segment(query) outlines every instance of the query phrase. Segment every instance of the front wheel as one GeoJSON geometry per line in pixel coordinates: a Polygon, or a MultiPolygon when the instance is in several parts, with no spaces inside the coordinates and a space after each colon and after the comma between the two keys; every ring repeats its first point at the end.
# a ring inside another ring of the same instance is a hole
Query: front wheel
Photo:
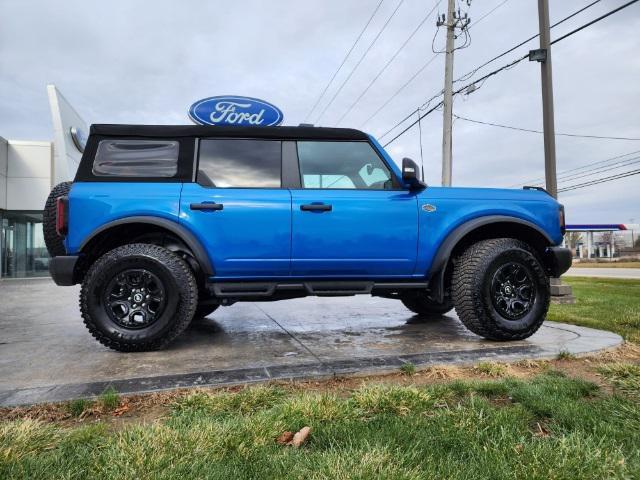
{"type": "Polygon", "coordinates": [[[534,252],[526,243],[515,239],[501,238],[481,241],[471,246],[455,261],[452,282],[452,295],[457,313],[460,319],[467,328],[477,334],[491,340],[518,340],[527,338],[537,331],[543,322],[549,307],[550,297],[549,281],[541,264],[534,252]]]}
{"type": "Polygon", "coordinates": [[[80,295],[80,307],[84,322],[92,335],[102,344],[112,349],[126,352],[156,350],[164,347],[184,331],[193,317],[198,304],[198,287],[193,273],[186,262],[176,254],[160,246],[148,244],[129,244],[111,250],[98,259],[88,271],[83,282],[80,295]]]}

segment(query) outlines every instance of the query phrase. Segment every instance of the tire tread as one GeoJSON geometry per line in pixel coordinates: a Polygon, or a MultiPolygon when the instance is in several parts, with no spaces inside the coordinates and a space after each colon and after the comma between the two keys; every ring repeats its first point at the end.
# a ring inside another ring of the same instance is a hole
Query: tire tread
{"type": "Polygon", "coordinates": [[[517,249],[526,251],[532,258],[530,265],[538,275],[542,274],[546,280],[548,291],[548,280],[535,253],[526,243],[519,240],[508,238],[501,238],[480,241],[469,247],[459,258],[455,260],[452,281],[452,294],[457,315],[462,322],[470,331],[488,339],[502,341],[526,339],[538,330],[545,318],[549,307],[548,296],[541,315],[537,320],[525,330],[513,331],[502,328],[486,313],[482,297],[482,284],[484,271],[490,261],[498,254],[510,249],[517,249]]]}
{"type": "Polygon", "coordinates": [[[123,352],[129,352],[158,350],[164,348],[187,328],[193,317],[198,304],[198,287],[194,274],[186,262],[176,254],[161,246],[150,244],[128,244],[117,248],[106,253],[95,262],[89,269],[82,284],[80,295],[80,311],[85,325],[93,337],[106,347],[123,352]],[[140,255],[151,256],[161,263],[170,271],[181,291],[178,309],[175,314],[173,324],[162,337],[146,342],[132,344],[115,340],[102,332],[93,321],[89,312],[88,299],[89,291],[93,283],[99,279],[105,267],[127,256],[140,255]]]}

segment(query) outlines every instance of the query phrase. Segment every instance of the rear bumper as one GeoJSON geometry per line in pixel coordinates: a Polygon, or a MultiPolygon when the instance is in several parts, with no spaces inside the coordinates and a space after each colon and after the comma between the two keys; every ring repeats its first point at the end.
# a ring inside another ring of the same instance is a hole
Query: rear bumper
{"type": "Polygon", "coordinates": [[[559,277],[571,267],[573,257],[572,252],[569,248],[559,247],[550,247],[546,249],[547,263],[547,267],[552,277],[559,277]]]}
{"type": "Polygon", "coordinates": [[[49,271],[55,283],[60,286],[70,286],[75,284],[74,275],[75,269],[79,256],[58,256],[51,259],[49,263],[49,271]]]}

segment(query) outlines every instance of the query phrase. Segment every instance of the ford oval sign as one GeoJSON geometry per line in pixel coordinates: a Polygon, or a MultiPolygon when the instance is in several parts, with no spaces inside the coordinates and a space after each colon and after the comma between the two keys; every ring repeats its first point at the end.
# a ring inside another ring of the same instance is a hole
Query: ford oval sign
{"type": "Polygon", "coordinates": [[[240,96],[216,96],[203,99],[196,102],[189,108],[189,116],[195,122],[202,125],[223,125],[246,126],[272,126],[279,125],[283,119],[283,114],[277,107],[265,101],[255,98],[240,96]]]}

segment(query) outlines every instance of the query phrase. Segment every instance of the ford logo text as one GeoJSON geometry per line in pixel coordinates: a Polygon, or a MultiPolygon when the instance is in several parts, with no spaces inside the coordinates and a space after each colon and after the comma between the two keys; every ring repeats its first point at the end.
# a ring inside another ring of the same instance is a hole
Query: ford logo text
{"type": "Polygon", "coordinates": [[[277,107],[265,101],[255,98],[239,96],[216,96],[203,99],[196,102],[189,108],[189,116],[195,123],[205,125],[263,126],[273,126],[281,124],[283,120],[283,114],[277,107]]]}

